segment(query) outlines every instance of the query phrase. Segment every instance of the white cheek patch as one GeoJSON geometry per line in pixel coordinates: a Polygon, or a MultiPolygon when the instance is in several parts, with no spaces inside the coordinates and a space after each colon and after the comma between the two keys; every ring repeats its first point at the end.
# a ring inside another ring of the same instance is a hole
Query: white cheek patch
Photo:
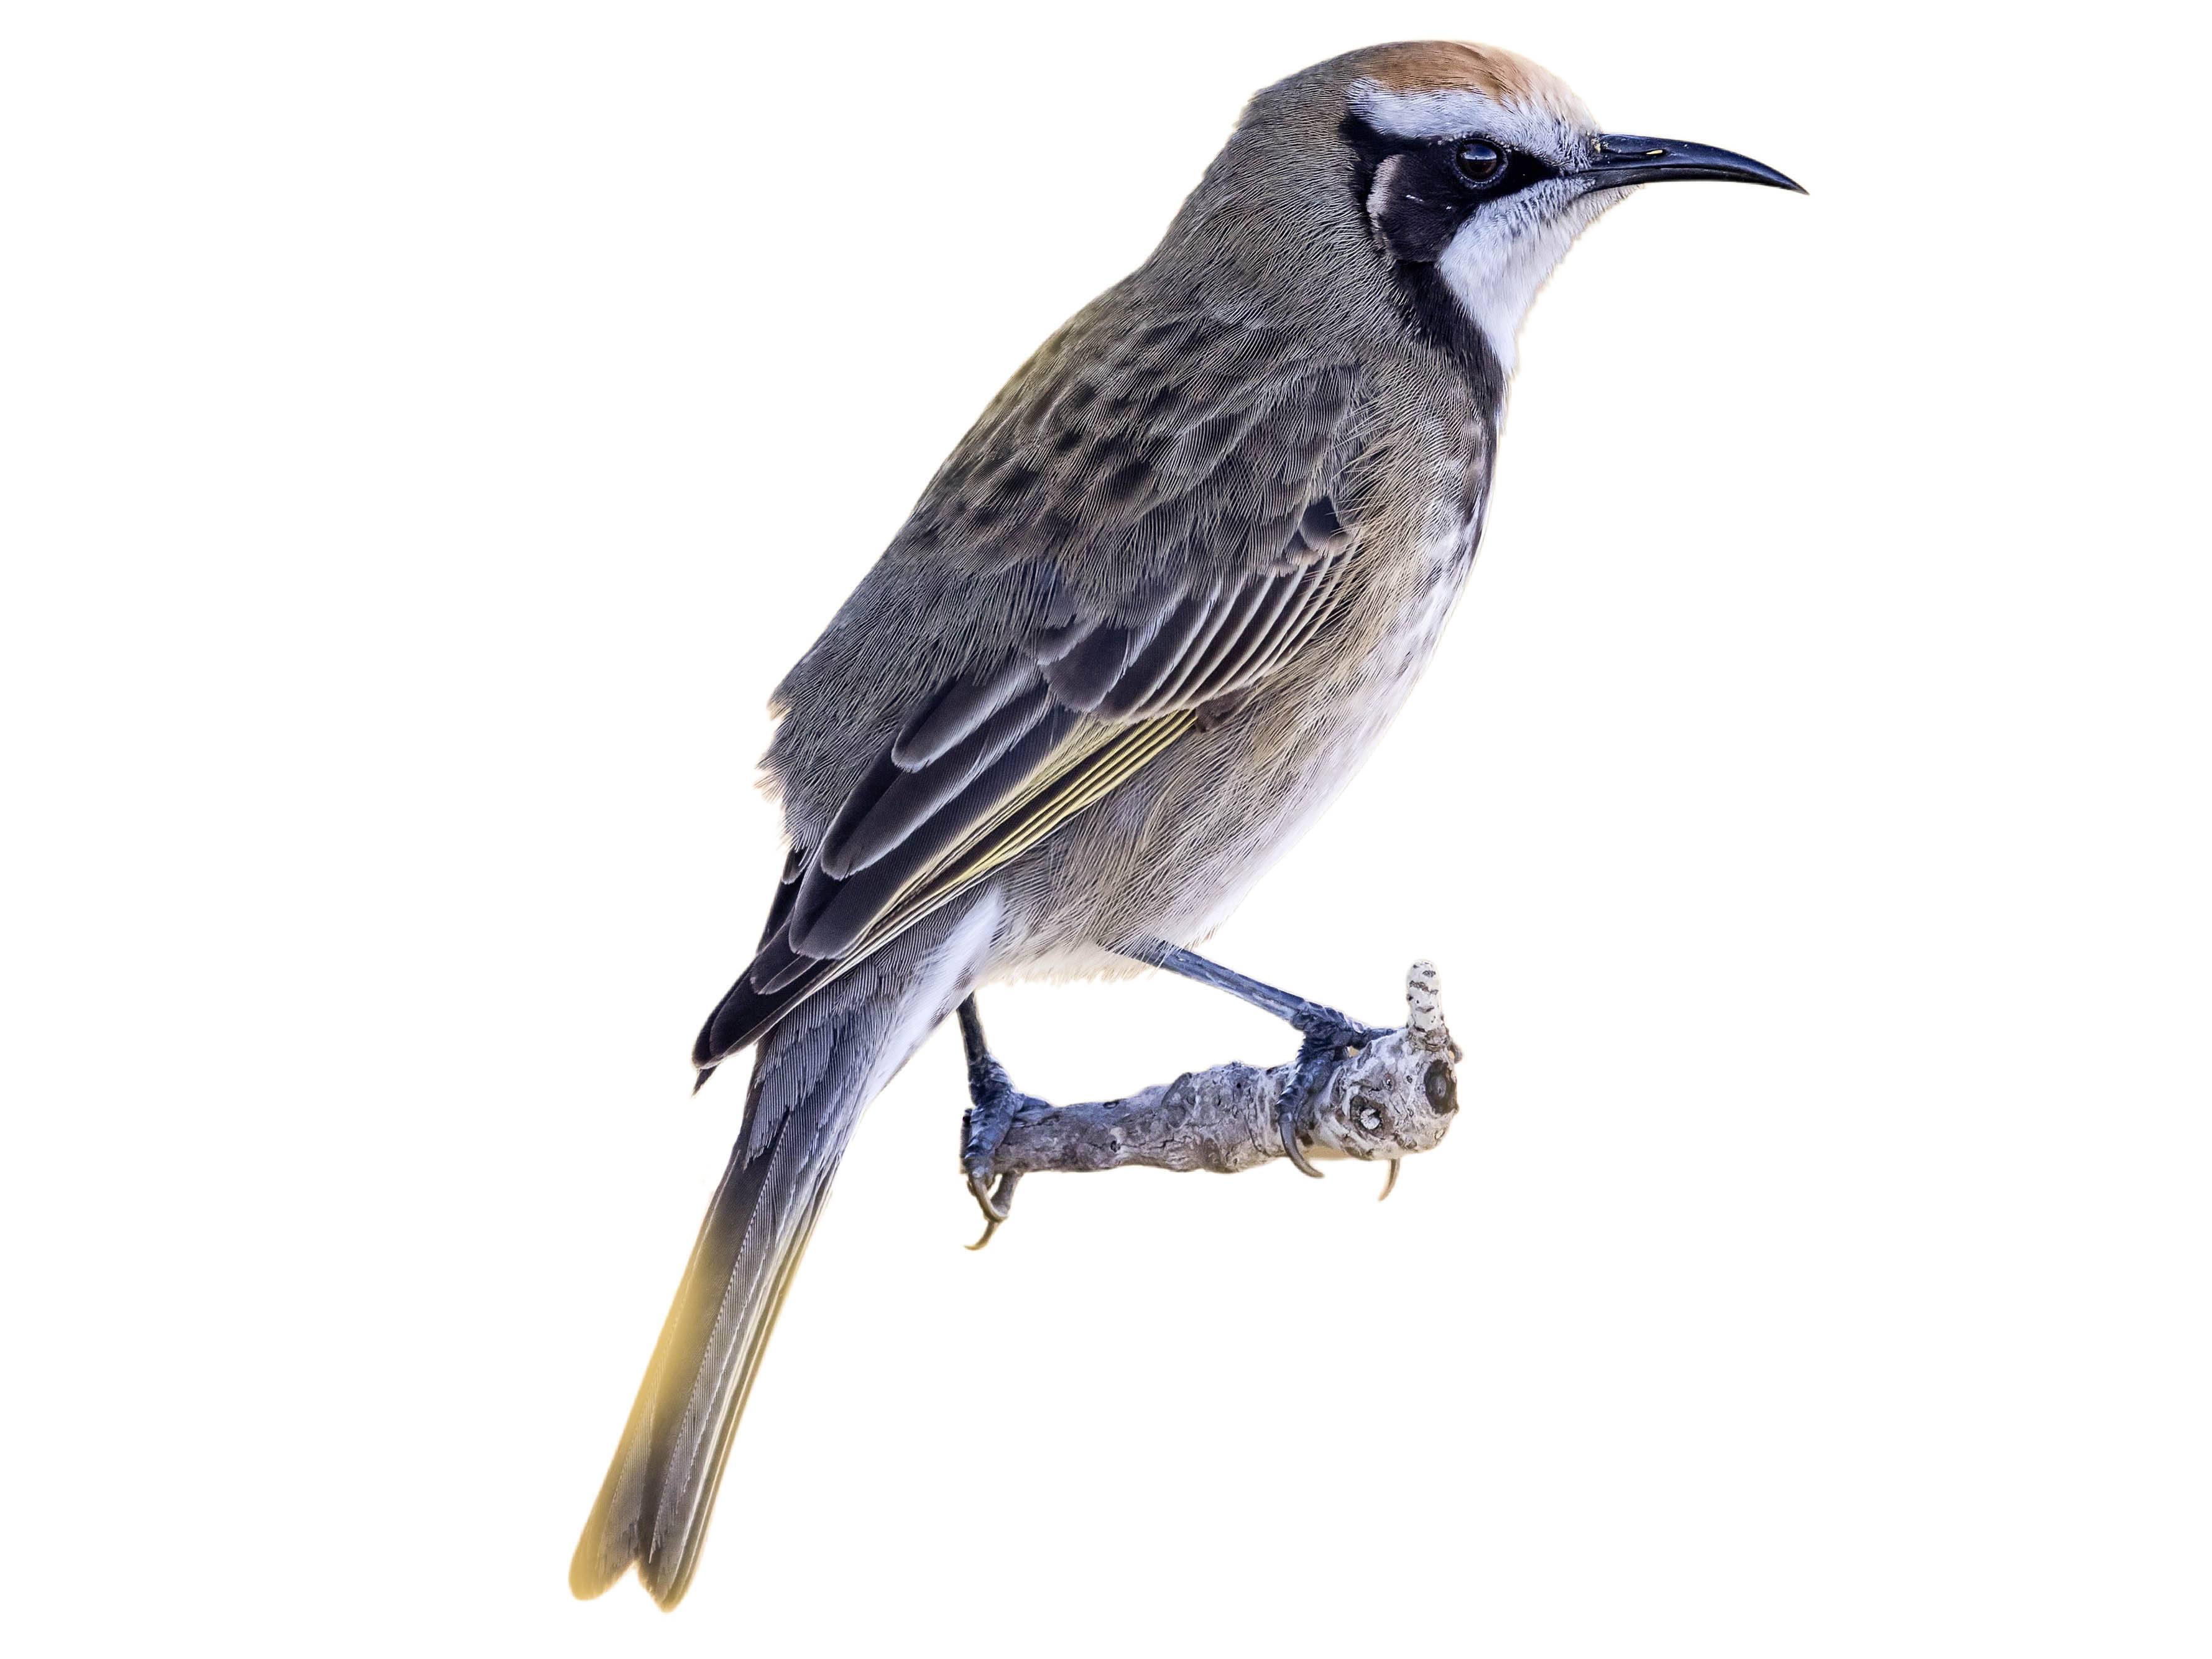
{"type": "Polygon", "coordinates": [[[1484,335],[1509,376],[1517,366],[1517,334],[1538,293],[1579,234],[1612,204],[1626,196],[1624,189],[1586,193],[1563,180],[1546,180],[1478,210],[1448,245],[1437,267],[1457,303],[1484,335]]]}

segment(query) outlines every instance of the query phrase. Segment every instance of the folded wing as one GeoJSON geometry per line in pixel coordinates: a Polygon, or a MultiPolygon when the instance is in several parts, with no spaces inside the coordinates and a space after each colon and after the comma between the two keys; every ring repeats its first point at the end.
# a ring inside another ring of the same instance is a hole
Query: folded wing
{"type": "Polygon", "coordinates": [[[850,965],[977,883],[1126,781],[1188,730],[1205,708],[1255,686],[1303,646],[1326,621],[1353,557],[1332,499],[1321,495],[1305,507],[1280,557],[1266,565],[1192,576],[1133,617],[1080,616],[1018,641],[995,661],[931,686],[843,802],[816,847],[793,852],[758,954],[708,1020],[695,1046],[695,1064],[708,1069],[754,1039],[850,965]]]}

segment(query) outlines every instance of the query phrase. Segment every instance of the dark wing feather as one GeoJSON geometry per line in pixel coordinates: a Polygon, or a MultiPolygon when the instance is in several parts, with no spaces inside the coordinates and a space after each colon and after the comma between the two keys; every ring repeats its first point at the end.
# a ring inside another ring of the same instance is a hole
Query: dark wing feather
{"type": "Polygon", "coordinates": [[[896,746],[890,752],[891,775],[884,785],[867,797],[866,807],[848,821],[843,814],[818,851],[817,864],[823,875],[842,879],[868,868],[910,840],[916,831],[988,773],[1052,713],[1054,699],[1031,671],[1030,686],[1016,698],[976,724],[961,741],[909,766],[900,764],[896,746]]]}
{"type": "Polygon", "coordinates": [[[892,757],[901,767],[911,769],[934,761],[1035,683],[1036,664],[1013,656],[996,673],[957,677],[910,719],[892,747],[892,757]]]}
{"type": "Polygon", "coordinates": [[[1211,583],[1182,598],[1164,619],[1142,652],[1130,664],[1109,692],[1099,701],[1097,712],[1109,718],[1125,718],[1151,701],[1180,670],[1195,638],[1215,624],[1221,583],[1211,583]]]}
{"type": "Polygon", "coordinates": [[[1075,722],[1075,711],[1055,708],[1020,737],[999,761],[951,796],[943,807],[914,821],[895,846],[848,877],[832,877],[818,860],[805,878],[786,930],[793,950],[810,957],[842,958],[914,882],[957,848],[965,835],[1012,799],[1019,799],[1022,786],[1039,769],[1075,722]]]}
{"type": "Polygon", "coordinates": [[[787,854],[786,865],[764,926],[761,941],[762,949],[781,933],[797,896],[798,885],[805,872],[807,858],[799,848],[793,848],[787,854]]]}

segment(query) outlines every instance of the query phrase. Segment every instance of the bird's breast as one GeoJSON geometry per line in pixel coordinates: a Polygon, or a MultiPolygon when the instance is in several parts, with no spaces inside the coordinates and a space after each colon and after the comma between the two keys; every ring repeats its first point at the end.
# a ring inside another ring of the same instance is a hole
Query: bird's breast
{"type": "Polygon", "coordinates": [[[1480,534],[1481,501],[1454,493],[1437,496],[1428,505],[1419,528],[1394,561],[1399,568],[1378,580],[1368,616],[1355,624],[1356,647],[1340,653],[1331,691],[1334,717],[1324,713],[1315,737],[1327,746],[1347,745],[1364,750],[1397,712],[1429,662],[1466,584],[1480,534]]]}
{"type": "Polygon", "coordinates": [[[1297,654],[1176,740],[1170,749],[1051,839],[1012,882],[1016,892],[1000,972],[1054,975],[1108,969],[1115,945],[1150,936],[1194,945],[1224,921],[1256,880],[1313,823],[1359,769],[1428,665],[1467,581],[1483,524],[1492,426],[1467,410],[1464,418],[1429,425],[1388,470],[1389,483],[1364,493],[1364,513],[1345,526],[1353,538],[1346,582],[1329,621],[1297,654]]]}

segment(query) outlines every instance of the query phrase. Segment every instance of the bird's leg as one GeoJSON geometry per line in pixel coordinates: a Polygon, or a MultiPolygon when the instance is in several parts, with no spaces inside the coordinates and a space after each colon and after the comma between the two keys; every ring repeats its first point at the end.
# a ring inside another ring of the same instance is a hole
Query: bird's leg
{"type": "Polygon", "coordinates": [[[1298,1140],[1310,1106],[1339,1060],[1384,1033],[1354,1021],[1340,1012],[1261,982],[1185,950],[1150,940],[1121,953],[1228,993],[1287,1022],[1300,1032],[1303,1039],[1292,1076],[1277,1102],[1277,1127],[1286,1157],[1304,1173],[1319,1179],[1321,1173],[1304,1155],[1298,1140]]]}
{"type": "Polygon", "coordinates": [[[958,1006],[957,1015],[966,1057],[968,1085],[971,1104],[963,1123],[962,1165],[970,1191],[984,1214],[985,1231],[970,1249],[981,1249],[1007,1218],[1019,1173],[1005,1174],[992,1187],[993,1160],[1019,1107],[1041,1103],[1015,1090],[1004,1067],[988,1050],[975,1001],[971,994],[958,1006]]]}

